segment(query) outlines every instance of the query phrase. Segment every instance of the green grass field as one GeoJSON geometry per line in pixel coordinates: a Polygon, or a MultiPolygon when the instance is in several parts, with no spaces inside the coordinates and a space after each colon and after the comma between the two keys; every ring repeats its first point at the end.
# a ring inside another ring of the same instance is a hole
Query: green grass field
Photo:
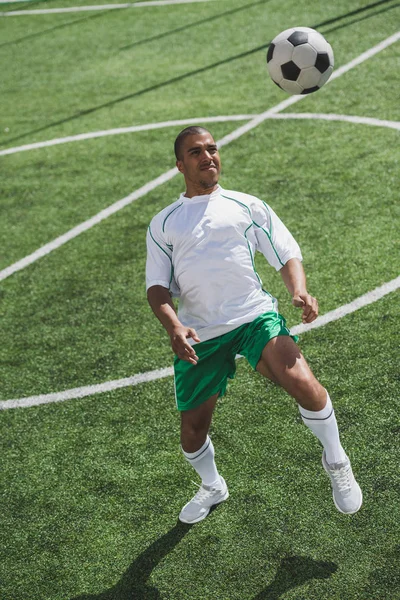
{"type": "MultiPolygon", "coordinates": [[[[11,408],[11,401],[119,380],[171,366],[173,357],[166,335],[146,304],[144,277],[146,229],[153,215],[178,197],[184,183],[176,176],[39,259],[7,276],[4,270],[174,167],[173,142],[182,124],[5,153],[7,149],[98,131],[197,118],[218,140],[288,97],[269,80],[264,59],[268,43],[279,31],[295,25],[315,27],[332,43],[336,70],[399,31],[399,1],[340,0],[330,3],[302,0],[213,0],[206,2],[97,11],[0,17],[1,91],[0,140],[1,343],[0,348],[0,486],[1,492],[0,599],[12,600],[400,600],[400,534],[398,290],[342,318],[300,335],[300,347],[334,402],[342,440],[364,493],[364,508],[351,518],[335,511],[328,480],[322,468],[320,444],[303,425],[294,402],[280,389],[266,382],[242,359],[238,361],[238,375],[217,407],[211,432],[219,468],[229,485],[230,499],[193,527],[176,522],[180,509],[194,493],[196,477],[179,451],[179,422],[171,377],[31,407],[11,408]],[[208,118],[237,115],[241,120],[209,123],[208,118]]],[[[221,150],[223,187],[257,195],[269,203],[292,231],[302,248],[309,290],[318,300],[323,315],[399,276],[399,76],[400,41],[395,42],[280,114],[331,114],[377,119],[371,123],[286,118],[268,119],[221,150]]],[[[260,254],[255,263],[266,288],[276,296],[290,327],[301,321],[280,278],[260,254]]],[[[1,12],[79,6],[74,0],[41,0],[0,5],[1,12]]],[[[80,0],[79,7],[110,1],[80,0]]]]}

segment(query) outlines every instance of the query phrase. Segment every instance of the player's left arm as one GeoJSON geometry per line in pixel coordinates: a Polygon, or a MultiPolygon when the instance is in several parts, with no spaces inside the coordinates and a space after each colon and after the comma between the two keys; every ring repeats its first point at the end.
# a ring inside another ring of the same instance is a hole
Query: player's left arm
{"type": "Polygon", "coordinates": [[[296,306],[302,308],[302,322],[307,323],[314,321],[318,315],[318,301],[307,292],[305,273],[302,264],[302,255],[298,244],[290,232],[269,205],[256,198],[251,204],[251,211],[257,243],[257,249],[263,253],[269,264],[279,271],[288,290],[292,297],[292,303],[296,306]]]}
{"type": "Polygon", "coordinates": [[[292,297],[292,303],[294,306],[302,308],[302,323],[310,323],[316,319],[318,315],[318,304],[317,299],[312,296],[307,292],[306,277],[302,263],[298,258],[291,258],[279,271],[288,290],[292,297]]]}

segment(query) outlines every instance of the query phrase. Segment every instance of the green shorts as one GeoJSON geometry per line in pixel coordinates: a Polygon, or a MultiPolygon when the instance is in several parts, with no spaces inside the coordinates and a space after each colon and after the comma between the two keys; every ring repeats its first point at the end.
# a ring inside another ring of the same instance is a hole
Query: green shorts
{"type": "Polygon", "coordinates": [[[298,336],[291,336],[285,320],[280,314],[271,311],[261,315],[251,322],[242,325],[232,331],[220,336],[194,345],[199,360],[196,366],[175,356],[174,364],[176,401],[178,410],[183,411],[197,407],[218,392],[220,397],[225,394],[228,378],[233,379],[236,371],[235,355],[239,354],[246,357],[251,366],[255,369],[265,346],[273,338],[281,335],[293,337],[294,341],[298,340],[298,336]]]}

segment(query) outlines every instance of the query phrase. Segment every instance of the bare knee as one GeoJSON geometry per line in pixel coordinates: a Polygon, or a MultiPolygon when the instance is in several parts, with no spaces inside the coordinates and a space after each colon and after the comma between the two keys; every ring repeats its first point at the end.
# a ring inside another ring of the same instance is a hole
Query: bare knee
{"type": "Polygon", "coordinates": [[[273,374],[263,359],[260,359],[258,363],[257,362],[256,370],[263,376],[275,384],[279,385],[279,381],[278,380],[273,374]]]}
{"type": "Polygon", "coordinates": [[[312,374],[304,379],[300,379],[295,382],[295,386],[292,395],[300,406],[306,410],[315,411],[321,410],[325,407],[327,399],[327,393],[325,389],[312,374]]]}
{"type": "Polygon", "coordinates": [[[206,439],[210,425],[214,408],[219,394],[215,394],[197,408],[181,412],[181,444],[184,451],[189,452],[196,452],[204,443],[206,439]]]}
{"type": "Polygon", "coordinates": [[[186,423],[182,421],[181,426],[181,444],[184,451],[189,452],[196,452],[204,443],[207,437],[209,427],[209,423],[199,422],[195,423],[191,422],[186,423]]]}
{"type": "Polygon", "coordinates": [[[260,361],[257,368],[261,373],[275,381],[282,387],[304,408],[308,410],[315,411],[321,410],[325,407],[327,395],[325,390],[315,377],[303,356],[296,345],[291,338],[285,336],[281,336],[272,339],[264,348],[260,361]],[[272,375],[273,379],[269,376],[272,375]]]}

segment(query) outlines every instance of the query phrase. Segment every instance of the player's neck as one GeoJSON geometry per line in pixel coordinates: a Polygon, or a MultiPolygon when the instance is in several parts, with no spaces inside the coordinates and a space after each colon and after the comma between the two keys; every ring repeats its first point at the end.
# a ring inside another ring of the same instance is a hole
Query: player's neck
{"type": "Polygon", "coordinates": [[[207,188],[205,188],[199,185],[187,185],[186,187],[186,191],[184,195],[186,197],[191,198],[196,196],[209,195],[213,192],[218,189],[219,185],[217,183],[207,188]]]}

